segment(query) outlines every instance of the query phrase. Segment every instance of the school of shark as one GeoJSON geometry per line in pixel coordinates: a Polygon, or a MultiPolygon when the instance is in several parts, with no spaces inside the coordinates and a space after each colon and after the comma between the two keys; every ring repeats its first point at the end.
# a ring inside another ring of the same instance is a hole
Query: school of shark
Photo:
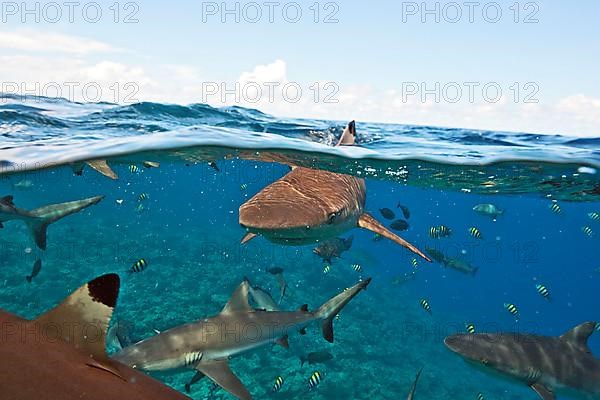
{"type": "MultiPolygon", "coordinates": [[[[242,381],[230,365],[231,359],[275,344],[288,350],[290,341],[314,327],[320,329],[322,338],[335,346],[334,324],[341,311],[361,301],[368,301],[371,277],[356,279],[353,285],[338,292],[324,293],[317,308],[308,308],[315,299],[302,299],[296,309],[283,309],[281,303],[289,288],[282,267],[267,270],[276,280],[280,292],[275,297],[246,278],[230,283],[237,286],[219,312],[164,329],[140,341],[132,340],[120,331],[109,332],[110,321],[118,304],[120,277],[115,272],[99,276],[72,292],[59,304],[31,321],[0,309],[0,398],[13,400],[56,399],[120,399],[135,400],[186,399],[187,395],[171,388],[151,374],[158,372],[194,371],[195,375],[187,387],[202,380],[210,382],[233,398],[248,400],[253,399],[253,388],[242,381]],[[106,344],[116,336],[119,350],[109,355],[106,344]]],[[[372,232],[374,241],[385,239],[412,257],[415,265],[419,262],[435,263],[473,277],[479,270],[463,260],[451,258],[434,249],[422,249],[395,233],[366,211],[367,191],[365,180],[360,177],[289,164],[288,172],[239,205],[237,232],[243,245],[261,237],[277,246],[315,245],[313,252],[325,262],[324,272],[352,246],[353,236],[340,238],[357,228],[372,232]]],[[[544,400],[564,398],[600,399],[600,361],[589,349],[587,341],[599,326],[596,322],[582,321],[579,326],[565,328],[562,336],[552,337],[520,332],[469,332],[449,335],[442,340],[449,352],[465,360],[467,366],[530,388],[532,395],[544,400]]],[[[77,213],[93,213],[94,206],[105,200],[103,194],[25,210],[12,192],[0,198],[0,233],[8,234],[21,220],[37,249],[44,251],[60,239],[52,235],[52,225],[77,213]]],[[[120,179],[105,159],[75,163],[71,166],[75,175],[82,175],[88,167],[113,180],[120,179]]],[[[353,120],[345,128],[336,146],[356,146],[356,125],[353,120]]],[[[396,398],[418,399],[423,367],[416,372],[414,384],[396,398]]],[[[495,218],[501,218],[504,212],[489,205],[480,205],[474,211],[495,218]]],[[[332,357],[325,352],[315,352],[306,356],[302,363],[325,362],[332,357]]],[[[452,234],[448,227],[438,226],[431,229],[430,236],[437,238],[452,234]]],[[[316,371],[310,378],[309,388],[316,388],[324,377],[316,371]]],[[[141,258],[131,269],[132,274],[144,270],[149,263],[141,258]]],[[[41,271],[43,261],[37,260],[28,283],[41,271]]],[[[408,222],[392,222],[391,229],[401,232],[408,222]]],[[[549,289],[539,284],[538,293],[549,299],[549,289]]],[[[399,285],[414,278],[414,273],[396,279],[399,285]]],[[[160,168],[159,162],[144,161],[145,168],[160,168]]],[[[507,310],[518,318],[517,306],[506,304],[507,310]]],[[[385,219],[396,218],[391,210],[381,210],[385,219]]],[[[424,298],[420,305],[431,314],[431,306],[424,298]]],[[[284,381],[277,379],[272,392],[277,392],[284,381]]],[[[350,319],[344,323],[358,326],[362,321],[350,319]]],[[[473,227],[470,235],[476,238],[482,234],[473,227]]],[[[377,331],[372,333],[373,345],[378,339],[377,331]]],[[[399,205],[407,217],[409,211],[399,205]]]]}

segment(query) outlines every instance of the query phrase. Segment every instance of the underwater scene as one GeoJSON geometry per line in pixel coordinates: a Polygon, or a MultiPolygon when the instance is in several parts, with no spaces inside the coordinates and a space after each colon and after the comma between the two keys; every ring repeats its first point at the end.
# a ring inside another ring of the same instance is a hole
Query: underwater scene
{"type": "MultiPolygon", "coordinates": [[[[201,105],[77,103],[61,99],[6,95],[0,109],[0,309],[32,322],[87,283],[106,274],[118,274],[118,301],[103,318],[111,323],[101,343],[113,363],[134,367],[192,399],[466,399],[488,400],[600,398],[600,337],[598,288],[600,283],[600,140],[354,121],[333,121],[280,118],[252,109],[201,105]]],[[[96,295],[96,304],[108,303],[96,295]]]]}

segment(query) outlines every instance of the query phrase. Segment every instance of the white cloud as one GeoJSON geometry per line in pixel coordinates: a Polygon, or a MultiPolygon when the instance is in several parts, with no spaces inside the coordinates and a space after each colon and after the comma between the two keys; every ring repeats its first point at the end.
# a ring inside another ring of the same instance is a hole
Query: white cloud
{"type": "Polygon", "coordinates": [[[57,33],[27,30],[29,31],[13,32],[0,31],[0,48],[32,52],[45,52],[78,54],[104,53],[118,50],[103,42],[85,38],[57,33]]]}

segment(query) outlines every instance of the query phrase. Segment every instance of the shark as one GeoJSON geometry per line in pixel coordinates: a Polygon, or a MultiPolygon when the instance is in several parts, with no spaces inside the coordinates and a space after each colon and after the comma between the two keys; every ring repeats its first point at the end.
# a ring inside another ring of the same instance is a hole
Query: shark
{"type": "Polygon", "coordinates": [[[459,334],[450,336],[445,339],[445,344],[450,350],[484,371],[494,373],[529,386],[544,400],[553,400],[559,395],[588,400],[600,399],[600,360],[592,355],[587,343],[596,326],[596,322],[586,322],[557,337],[552,337],[526,334],[506,333],[495,333],[459,334]]]}
{"type": "Polygon", "coordinates": [[[421,368],[417,373],[408,395],[407,398],[407,400],[414,400],[416,390],[418,382],[423,370],[423,368],[421,368]]]}
{"type": "MultiPolygon", "coordinates": [[[[259,235],[274,243],[288,245],[301,245],[315,243],[334,238],[357,226],[372,231],[410,250],[428,261],[429,257],[416,247],[390,231],[373,217],[365,211],[366,187],[364,180],[354,176],[297,166],[293,166],[291,171],[278,180],[267,186],[239,207],[239,224],[247,231],[242,240],[242,245],[259,235]]],[[[336,146],[351,146],[355,144],[356,130],[355,121],[350,121],[336,146]]]]}
{"type": "Polygon", "coordinates": [[[57,306],[33,320],[26,320],[0,309],[0,361],[0,379],[1,395],[2,399],[27,400],[50,399],[73,400],[85,399],[90,400],[120,399],[137,400],[183,400],[189,398],[141,372],[110,359],[105,351],[106,332],[118,297],[120,282],[117,274],[107,274],[92,280],[75,291],[57,306]]]}
{"type": "Polygon", "coordinates": [[[47,229],[50,224],[100,202],[105,196],[97,196],[84,199],[45,206],[31,210],[20,209],[15,206],[12,195],[8,195],[0,198],[0,228],[2,228],[4,223],[11,220],[19,220],[24,222],[27,226],[36,244],[40,249],[45,250],[47,246],[47,229]]]}
{"type": "Polygon", "coordinates": [[[250,284],[246,279],[239,285],[221,312],[215,316],[169,329],[126,348],[112,355],[115,360],[135,368],[147,371],[161,371],[185,368],[194,368],[198,373],[193,381],[202,376],[206,376],[238,399],[247,400],[252,399],[250,393],[241,381],[231,370],[228,362],[229,358],[269,344],[277,343],[288,349],[288,334],[295,331],[305,334],[305,328],[312,323],[321,323],[323,337],[330,342],[334,340],[333,321],[338,312],[371,282],[370,278],[361,281],[327,301],[314,312],[309,311],[305,304],[296,311],[269,311],[252,308],[249,303],[250,284]]]}

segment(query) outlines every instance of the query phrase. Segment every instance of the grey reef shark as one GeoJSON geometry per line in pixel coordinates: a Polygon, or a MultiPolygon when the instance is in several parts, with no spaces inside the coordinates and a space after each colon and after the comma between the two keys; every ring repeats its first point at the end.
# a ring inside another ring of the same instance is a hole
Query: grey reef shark
{"type": "Polygon", "coordinates": [[[11,195],[0,198],[0,228],[2,228],[4,223],[11,220],[19,220],[24,222],[27,226],[35,242],[40,249],[45,250],[47,242],[47,229],[50,224],[100,202],[105,196],[99,196],[63,203],[49,205],[31,210],[25,210],[16,207],[13,201],[13,197],[11,195]]]}
{"type": "Polygon", "coordinates": [[[580,399],[595,400],[600,399],[600,359],[594,357],[589,348],[587,342],[597,326],[595,322],[586,322],[576,327],[559,337],[551,337],[535,335],[510,333],[497,333],[459,334],[447,337],[445,341],[446,346],[469,362],[485,371],[528,385],[544,400],[553,400],[559,395],[580,399]]]}
{"type": "Polygon", "coordinates": [[[359,282],[329,300],[314,312],[309,311],[305,304],[296,311],[268,311],[264,309],[253,309],[249,303],[250,283],[245,279],[237,288],[219,315],[175,327],[132,345],[114,354],[114,359],[131,367],[147,371],[161,371],[185,368],[197,369],[198,373],[191,382],[197,381],[201,377],[206,376],[229,393],[240,399],[247,400],[252,398],[248,390],[229,367],[229,358],[266,345],[276,343],[288,349],[288,334],[297,331],[304,333],[307,326],[315,322],[321,323],[324,339],[333,343],[333,320],[340,310],[360,292],[367,287],[371,278],[359,282]]]}
{"type": "MultiPolygon", "coordinates": [[[[293,166],[291,171],[265,188],[239,207],[239,224],[248,232],[242,239],[242,245],[260,234],[271,242],[287,245],[301,245],[319,242],[334,238],[355,227],[359,227],[372,231],[401,245],[429,261],[429,257],[416,247],[390,231],[369,214],[364,211],[366,199],[366,188],[364,180],[353,176],[326,171],[293,166]]],[[[354,120],[345,129],[337,146],[351,146],[355,144],[356,130],[354,120]]]]}
{"type": "Polygon", "coordinates": [[[22,400],[54,399],[67,400],[97,400],[116,399],[139,400],[181,400],[189,398],[144,374],[109,358],[105,351],[105,335],[118,297],[120,281],[117,274],[109,274],[94,279],[74,292],[59,305],[31,322],[0,309],[0,330],[2,337],[0,344],[0,395],[1,399],[22,400]]]}

